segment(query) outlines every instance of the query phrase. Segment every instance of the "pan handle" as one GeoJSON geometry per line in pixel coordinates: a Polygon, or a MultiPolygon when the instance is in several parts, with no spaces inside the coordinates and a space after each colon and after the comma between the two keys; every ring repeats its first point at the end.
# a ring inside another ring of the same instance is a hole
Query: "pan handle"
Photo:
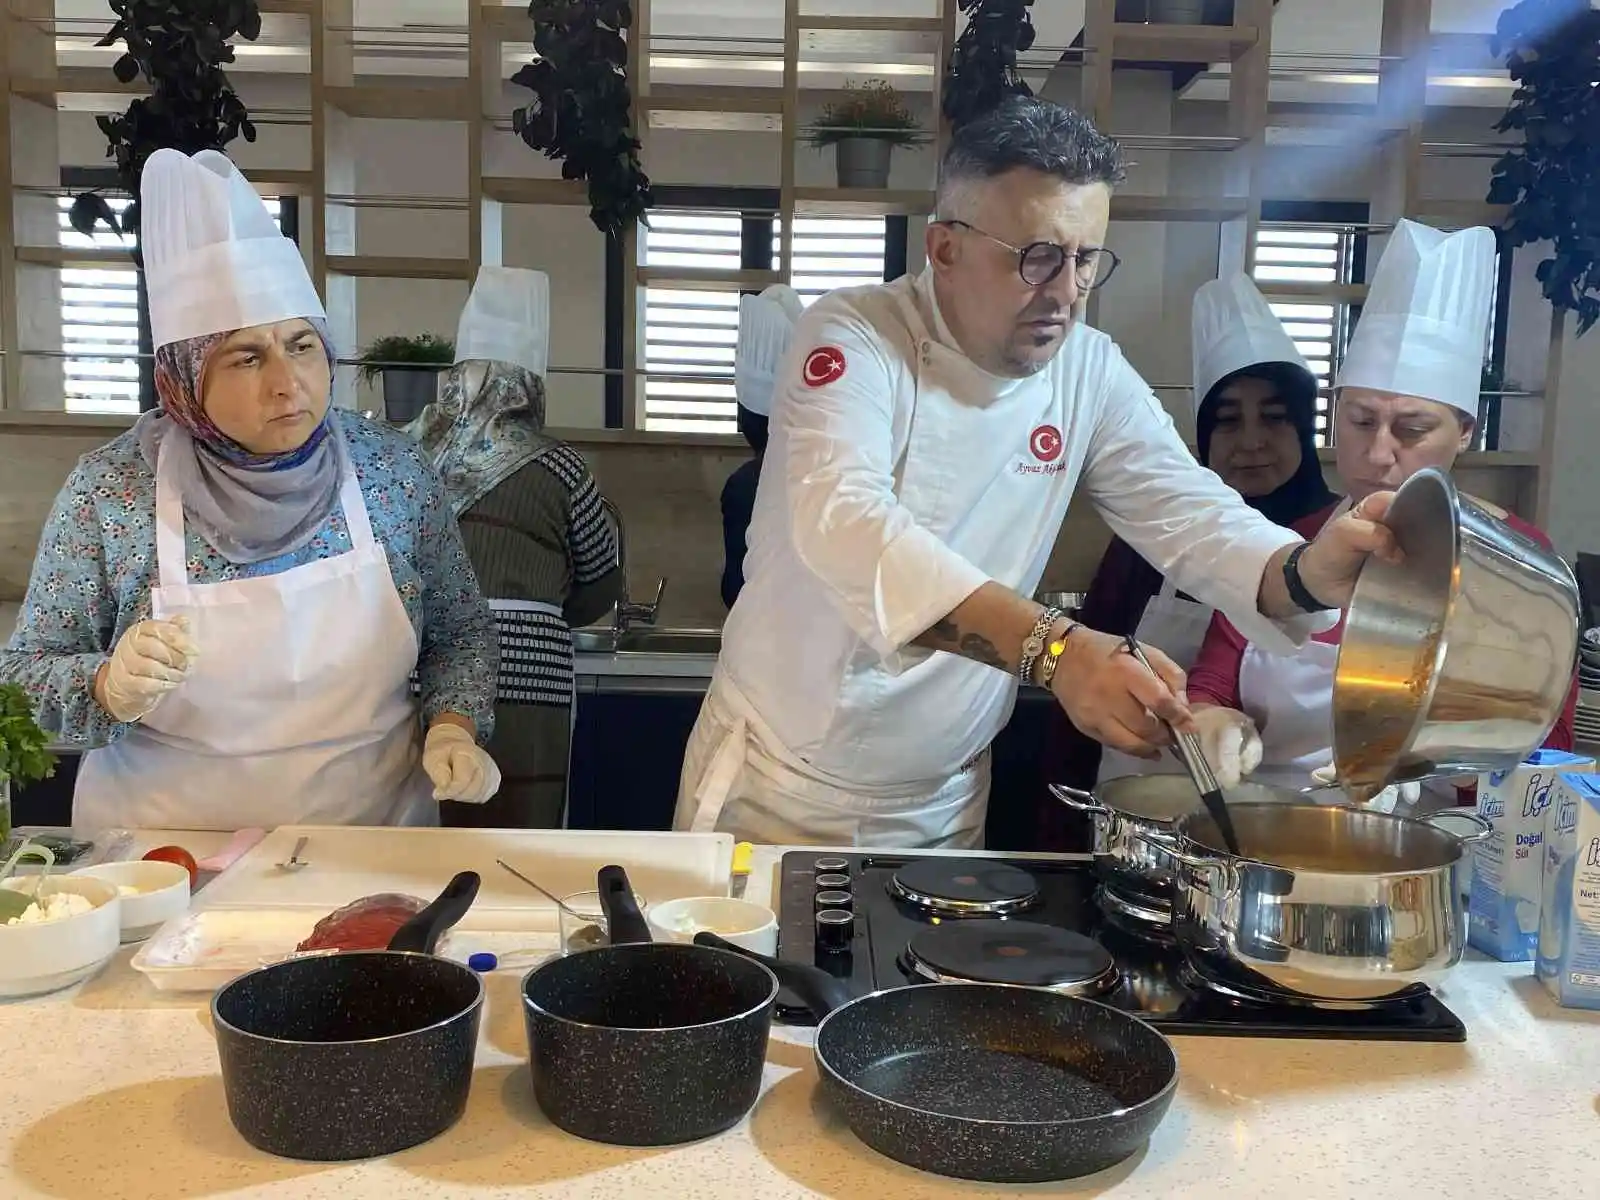
{"type": "Polygon", "coordinates": [[[616,864],[601,867],[597,877],[600,906],[606,917],[609,944],[614,945],[633,943],[648,943],[653,941],[649,927],[639,908],[635,894],[624,869],[616,864]]]}
{"type": "Polygon", "coordinates": [[[1176,841],[1166,841],[1143,830],[1129,830],[1132,838],[1160,852],[1166,853],[1204,877],[1207,890],[1220,893],[1227,888],[1228,872],[1227,865],[1220,861],[1193,854],[1181,848],[1176,841]]]}
{"type": "Polygon", "coordinates": [[[764,955],[729,942],[710,932],[700,932],[693,938],[696,945],[729,951],[762,964],[776,975],[780,983],[789,988],[819,1022],[831,1012],[853,1001],[856,997],[846,983],[820,968],[764,955]]]}
{"type": "Polygon", "coordinates": [[[1060,784],[1049,784],[1048,789],[1056,799],[1074,810],[1097,815],[1109,815],[1110,810],[1091,793],[1060,784]]]}
{"type": "Polygon", "coordinates": [[[441,936],[461,920],[476,898],[482,880],[476,872],[464,871],[456,875],[433,902],[405,922],[395,933],[388,944],[388,950],[434,954],[441,936]]]}

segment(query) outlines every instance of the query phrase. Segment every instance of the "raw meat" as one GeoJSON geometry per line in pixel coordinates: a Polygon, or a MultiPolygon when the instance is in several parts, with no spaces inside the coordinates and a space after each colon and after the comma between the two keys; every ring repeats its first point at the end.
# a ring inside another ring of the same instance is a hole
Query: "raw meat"
{"type": "Polygon", "coordinates": [[[329,914],[318,922],[308,937],[297,946],[298,951],[326,950],[349,951],[386,949],[394,934],[412,917],[426,907],[427,901],[403,894],[379,894],[359,899],[329,914]]]}

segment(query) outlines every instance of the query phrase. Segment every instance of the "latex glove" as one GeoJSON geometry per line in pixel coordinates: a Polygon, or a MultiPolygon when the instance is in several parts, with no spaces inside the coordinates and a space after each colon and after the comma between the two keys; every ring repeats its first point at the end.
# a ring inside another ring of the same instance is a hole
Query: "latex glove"
{"type": "MultiPolygon", "coordinates": [[[[1421,796],[1421,783],[1415,780],[1387,786],[1360,807],[1375,811],[1391,814],[1400,803],[1414,804],[1421,796]]],[[[1319,784],[1333,784],[1336,779],[1335,769],[1331,764],[1312,771],[1312,780],[1319,784]]]]}
{"type": "Polygon", "coordinates": [[[103,708],[117,721],[127,723],[138,721],[155,709],[168,693],[184,681],[200,651],[189,635],[188,618],[178,617],[171,620],[149,620],[138,622],[126,631],[115,646],[97,691],[97,698],[103,708]]]}
{"type": "Polygon", "coordinates": [[[1242,712],[1219,706],[1203,706],[1194,709],[1194,718],[1201,748],[1220,786],[1226,788],[1235,786],[1260,765],[1263,749],[1259,733],[1253,720],[1242,712]]]}
{"type": "Polygon", "coordinates": [[[487,752],[477,745],[473,735],[459,725],[442,722],[431,727],[426,735],[421,764],[434,785],[434,799],[477,804],[485,803],[495,795],[502,781],[501,772],[487,752]]]}

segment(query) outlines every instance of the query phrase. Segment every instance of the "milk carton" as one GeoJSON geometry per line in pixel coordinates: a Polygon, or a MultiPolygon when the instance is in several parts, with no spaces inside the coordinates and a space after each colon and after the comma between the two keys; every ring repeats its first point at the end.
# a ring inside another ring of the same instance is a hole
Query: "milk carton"
{"type": "Polygon", "coordinates": [[[1544,860],[1544,829],[1553,786],[1561,773],[1587,773],[1595,770],[1593,758],[1541,748],[1513,770],[1479,776],[1477,812],[1494,826],[1491,835],[1473,845],[1468,937],[1469,945],[1502,961],[1533,961],[1537,954],[1544,860]]]}
{"type": "Polygon", "coordinates": [[[1549,810],[1544,852],[1544,881],[1536,973],[1561,1006],[1600,1010],[1600,775],[1562,775],[1557,782],[1549,810]]]}

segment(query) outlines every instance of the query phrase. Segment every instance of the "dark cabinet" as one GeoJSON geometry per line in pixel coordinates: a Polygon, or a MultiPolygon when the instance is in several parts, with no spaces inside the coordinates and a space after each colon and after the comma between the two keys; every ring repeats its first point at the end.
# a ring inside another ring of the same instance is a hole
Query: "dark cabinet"
{"type": "Polygon", "coordinates": [[[578,690],[570,763],[567,826],[575,829],[670,830],[686,745],[704,696],[704,679],[627,678],[625,691],[617,677],[602,677],[603,687],[578,690]]]}

